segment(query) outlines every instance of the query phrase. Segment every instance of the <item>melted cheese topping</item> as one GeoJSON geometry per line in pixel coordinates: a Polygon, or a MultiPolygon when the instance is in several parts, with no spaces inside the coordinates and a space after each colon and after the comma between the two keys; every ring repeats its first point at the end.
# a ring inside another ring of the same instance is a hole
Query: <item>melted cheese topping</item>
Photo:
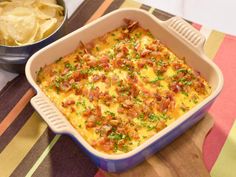
{"type": "Polygon", "coordinates": [[[67,118],[73,126],[86,140],[90,144],[98,150],[110,154],[118,154],[127,152],[132,150],[176,120],[182,115],[204,99],[211,93],[211,89],[208,83],[202,78],[200,74],[187,65],[184,60],[179,58],[174,54],[159,41],[154,38],[150,32],[136,25],[129,24],[127,27],[122,27],[110,32],[86,45],[82,44],[77,50],[70,54],[59,59],[54,63],[44,67],[38,73],[37,81],[40,87],[44,92],[67,118]]]}

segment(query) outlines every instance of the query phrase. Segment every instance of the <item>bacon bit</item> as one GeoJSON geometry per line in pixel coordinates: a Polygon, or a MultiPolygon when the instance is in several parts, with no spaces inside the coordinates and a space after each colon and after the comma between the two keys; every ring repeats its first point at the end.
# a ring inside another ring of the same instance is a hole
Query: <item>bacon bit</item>
{"type": "Polygon", "coordinates": [[[146,49],[153,51],[157,51],[158,47],[158,46],[154,44],[151,44],[147,46],[146,49]]]}
{"type": "Polygon", "coordinates": [[[96,60],[89,60],[88,62],[87,60],[87,65],[91,67],[96,67],[98,65],[96,60]]]}
{"type": "Polygon", "coordinates": [[[100,130],[100,131],[102,135],[106,135],[112,130],[112,126],[110,125],[103,125],[100,130]]]}
{"type": "Polygon", "coordinates": [[[157,93],[155,93],[154,96],[157,101],[161,101],[162,99],[162,97],[157,93]]]}
{"type": "Polygon", "coordinates": [[[112,119],[111,121],[110,119],[110,124],[114,126],[117,126],[118,125],[120,121],[116,119],[112,119]]]}
{"type": "Polygon", "coordinates": [[[159,66],[155,65],[153,68],[156,73],[158,73],[162,74],[166,72],[167,70],[168,64],[163,64],[165,65],[159,66]]]}
{"type": "Polygon", "coordinates": [[[101,81],[104,82],[105,82],[107,78],[105,74],[102,74],[101,77],[101,81]]]}
{"type": "Polygon", "coordinates": [[[121,147],[125,144],[125,140],[123,139],[119,140],[118,143],[119,147],[121,147]]]}
{"type": "Polygon", "coordinates": [[[130,32],[138,26],[138,22],[137,21],[133,21],[129,19],[125,18],[124,21],[127,25],[127,28],[129,31],[130,32]]]}
{"type": "Polygon", "coordinates": [[[82,58],[80,54],[78,53],[76,53],[75,57],[75,61],[79,62],[79,64],[82,58]]]}
{"type": "Polygon", "coordinates": [[[160,110],[165,112],[169,109],[172,109],[174,107],[175,103],[173,96],[173,94],[171,93],[167,93],[165,98],[162,99],[160,105],[160,110]]]}
{"type": "Polygon", "coordinates": [[[74,105],[75,103],[75,101],[73,100],[68,100],[64,102],[62,102],[62,106],[65,108],[71,105],[74,105]]]}
{"type": "Polygon", "coordinates": [[[151,53],[151,51],[146,49],[145,49],[141,52],[140,56],[143,57],[144,57],[151,53]]]}
{"type": "Polygon", "coordinates": [[[172,65],[175,70],[180,70],[178,69],[182,68],[182,64],[180,63],[175,63],[177,62],[173,63],[172,65]]]}
{"type": "Polygon", "coordinates": [[[111,141],[106,142],[104,145],[103,143],[103,147],[102,145],[104,151],[107,152],[108,152],[114,149],[114,143],[111,141]]]}
{"type": "Polygon", "coordinates": [[[138,132],[134,131],[133,132],[129,134],[131,138],[132,137],[133,139],[137,139],[136,140],[140,138],[138,134],[138,132]]]}
{"type": "Polygon", "coordinates": [[[124,18],[123,20],[126,24],[127,25],[131,24],[132,22],[133,21],[127,18],[124,18]]]}
{"type": "Polygon", "coordinates": [[[103,56],[99,61],[99,66],[103,67],[103,69],[108,70],[110,66],[109,65],[109,58],[107,56],[103,56]]]}
{"type": "Polygon", "coordinates": [[[121,36],[118,38],[122,40],[126,38],[130,38],[128,29],[125,29],[121,32],[121,36]]]}
{"type": "Polygon", "coordinates": [[[100,90],[99,87],[94,88],[96,89],[91,89],[89,95],[89,100],[90,102],[95,101],[96,101],[100,98],[99,97],[100,92],[99,94],[100,90]]]}
{"type": "Polygon", "coordinates": [[[141,44],[140,43],[137,43],[134,48],[137,52],[140,48],[141,46],[141,44]]]}
{"type": "Polygon", "coordinates": [[[197,92],[201,94],[205,94],[206,91],[204,83],[199,80],[194,82],[194,87],[197,92]]]}
{"type": "Polygon", "coordinates": [[[119,52],[118,54],[117,52],[116,58],[120,59],[120,58],[124,57],[124,53],[123,52],[119,52]]]}
{"type": "Polygon", "coordinates": [[[73,107],[71,107],[71,112],[75,112],[77,110],[73,107]]]}
{"type": "Polygon", "coordinates": [[[144,60],[139,60],[137,63],[138,68],[142,69],[145,65],[146,63],[146,61],[144,60]]]}
{"type": "Polygon", "coordinates": [[[127,81],[132,84],[139,82],[138,81],[138,79],[136,75],[132,74],[133,75],[128,74],[127,77],[127,81]]]}
{"type": "Polygon", "coordinates": [[[88,74],[86,73],[81,73],[81,71],[75,71],[72,76],[72,77],[75,81],[76,82],[77,82],[83,79],[87,79],[88,78],[88,74]]]}
{"type": "Polygon", "coordinates": [[[94,74],[92,78],[92,80],[94,83],[98,82],[101,78],[101,76],[97,74],[94,74]]]}
{"type": "Polygon", "coordinates": [[[118,58],[114,61],[116,61],[115,66],[118,68],[125,66],[123,65],[125,64],[123,59],[119,58],[118,58]]]}
{"type": "Polygon", "coordinates": [[[81,41],[80,40],[80,45],[83,49],[86,54],[89,54],[89,52],[86,47],[84,43],[81,41]]]}
{"type": "Polygon", "coordinates": [[[69,84],[71,84],[75,83],[75,80],[74,79],[70,79],[69,82],[69,84]]]}
{"type": "Polygon", "coordinates": [[[122,53],[123,51],[124,55],[128,54],[129,50],[126,46],[123,46],[122,49],[122,53]]]}
{"type": "Polygon", "coordinates": [[[164,121],[159,121],[156,126],[156,129],[158,132],[166,127],[166,125],[164,121]]]}
{"type": "Polygon", "coordinates": [[[97,144],[102,145],[107,141],[108,141],[108,138],[106,137],[101,137],[97,142],[97,144]]]}
{"type": "Polygon", "coordinates": [[[153,102],[153,98],[149,98],[145,100],[144,101],[145,105],[150,106],[148,107],[153,106],[154,100],[153,102]]]}
{"type": "Polygon", "coordinates": [[[131,61],[127,59],[125,60],[124,61],[125,65],[129,68],[129,70],[133,71],[134,69],[134,63],[131,61]]]}
{"type": "Polygon", "coordinates": [[[82,94],[83,96],[87,96],[88,94],[88,89],[87,88],[83,88],[82,90],[82,94]]]}
{"type": "Polygon", "coordinates": [[[100,106],[96,106],[96,115],[99,119],[100,118],[102,117],[101,107],[100,106]]]}
{"type": "Polygon", "coordinates": [[[170,88],[173,92],[177,93],[182,90],[182,86],[180,82],[180,84],[176,82],[172,82],[170,86],[170,88]]]}
{"type": "Polygon", "coordinates": [[[109,63],[109,57],[107,56],[102,56],[99,61],[99,63],[109,63]]]}
{"type": "Polygon", "coordinates": [[[126,133],[126,131],[125,127],[121,126],[118,126],[117,129],[117,133],[121,133],[124,134],[126,133]]]}
{"type": "Polygon", "coordinates": [[[104,101],[106,105],[110,105],[112,100],[112,96],[110,96],[108,92],[103,92],[105,93],[101,93],[99,96],[99,98],[103,100],[104,101]]]}
{"type": "Polygon", "coordinates": [[[151,51],[151,55],[157,59],[161,59],[162,55],[161,56],[161,52],[157,51],[153,51],[152,53],[151,51]]]}
{"type": "Polygon", "coordinates": [[[152,112],[150,108],[151,107],[149,107],[146,105],[145,104],[142,108],[142,111],[144,115],[148,115],[152,112]]]}
{"type": "Polygon", "coordinates": [[[142,89],[144,90],[142,90],[144,98],[148,98],[152,97],[152,93],[151,95],[150,91],[142,89]]]}
{"type": "Polygon", "coordinates": [[[153,61],[152,61],[149,59],[147,59],[146,62],[146,64],[150,66],[151,68],[153,65],[153,61]]]}
{"type": "Polygon", "coordinates": [[[66,75],[70,70],[69,68],[65,68],[62,73],[62,76],[66,75]]]}
{"type": "Polygon", "coordinates": [[[172,102],[174,99],[174,94],[172,92],[168,91],[166,93],[166,98],[170,99],[172,102]]]}
{"type": "Polygon", "coordinates": [[[167,70],[167,66],[162,66],[159,70],[160,73],[165,73],[167,70]]]}
{"type": "Polygon", "coordinates": [[[156,39],[154,41],[153,39],[153,44],[161,45],[160,44],[160,40],[156,39]]]}
{"type": "Polygon", "coordinates": [[[133,97],[137,97],[137,95],[138,97],[140,90],[137,88],[138,87],[133,84],[130,89],[130,92],[133,97]]]}
{"type": "Polygon", "coordinates": [[[131,100],[125,100],[122,104],[122,105],[124,108],[128,108],[128,109],[134,106],[132,105],[134,104],[131,100]]]}
{"type": "Polygon", "coordinates": [[[87,119],[86,126],[87,128],[91,128],[96,126],[96,117],[93,115],[89,116],[87,119]]]}
{"type": "Polygon", "coordinates": [[[131,110],[127,112],[127,116],[134,118],[138,116],[138,113],[132,110],[131,110]]]}
{"type": "Polygon", "coordinates": [[[163,100],[160,106],[161,111],[167,111],[167,109],[168,109],[171,102],[170,99],[166,99],[164,100],[163,100]]]}
{"type": "Polygon", "coordinates": [[[128,97],[128,96],[123,95],[119,95],[117,98],[118,103],[120,103],[129,98],[128,97]]]}
{"type": "Polygon", "coordinates": [[[90,117],[88,116],[92,115],[92,109],[88,109],[84,112],[83,113],[84,118],[85,117],[90,117]]]}
{"type": "Polygon", "coordinates": [[[62,82],[64,83],[60,83],[60,90],[63,91],[67,92],[68,91],[71,89],[71,84],[70,84],[67,82],[62,82]]]}
{"type": "Polygon", "coordinates": [[[135,21],[133,22],[127,27],[129,31],[130,32],[134,30],[138,25],[138,23],[139,22],[135,21]]]}
{"type": "Polygon", "coordinates": [[[123,114],[125,113],[125,109],[123,107],[119,107],[117,110],[118,113],[123,114]]]}

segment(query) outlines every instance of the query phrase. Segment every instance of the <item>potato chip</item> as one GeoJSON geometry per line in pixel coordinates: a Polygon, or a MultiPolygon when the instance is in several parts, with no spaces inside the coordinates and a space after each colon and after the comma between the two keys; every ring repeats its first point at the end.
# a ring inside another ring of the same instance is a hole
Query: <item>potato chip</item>
{"type": "Polygon", "coordinates": [[[55,30],[57,26],[56,27],[57,21],[57,19],[56,18],[52,18],[50,19],[45,21],[41,24],[39,32],[39,38],[41,39],[48,36],[49,35],[55,30]]]}
{"type": "Polygon", "coordinates": [[[9,37],[21,43],[23,43],[31,38],[32,32],[36,26],[36,20],[35,16],[30,9],[22,7],[18,7],[9,12],[8,12],[6,16],[2,16],[0,21],[8,34],[9,37]]]}
{"type": "Polygon", "coordinates": [[[36,27],[35,27],[33,32],[32,33],[31,37],[26,41],[25,40],[22,44],[21,42],[15,41],[16,44],[20,46],[20,45],[29,44],[30,44],[36,41],[36,37],[40,28],[39,29],[39,25],[40,24],[36,23],[36,27]]]}
{"type": "Polygon", "coordinates": [[[10,0],[8,1],[1,1],[0,4],[0,45],[8,45],[12,46],[17,45],[24,45],[33,43],[42,39],[48,36],[54,32],[60,25],[63,21],[64,17],[63,14],[64,8],[56,3],[56,0],[10,0]]]}

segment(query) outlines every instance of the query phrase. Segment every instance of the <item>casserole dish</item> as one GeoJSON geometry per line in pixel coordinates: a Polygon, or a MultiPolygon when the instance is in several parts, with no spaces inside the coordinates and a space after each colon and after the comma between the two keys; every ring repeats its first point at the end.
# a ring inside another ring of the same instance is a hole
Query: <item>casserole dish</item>
{"type": "Polygon", "coordinates": [[[30,56],[37,51],[47,45],[65,35],[67,14],[67,11],[65,3],[63,0],[57,0],[58,4],[64,7],[64,18],[60,26],[51,34],[47,37],[41,40],[31,44],[19,46],[10,46],[0,45],[0,68],[12,72],[20,73],[24,73],[25,65],[30,56]]]}
{"type": "Polygon", "coordinates": [[[35,88],[37,94],[31,101],[31,103],[55,133],[67,134],[73,137],[76,142],[82,147],[99,167],[110,172],[118,172],[126,170],[139,163],[169,143],[202,118],[221,90],[223,85],[223,77],[217,66],[204,55],[203,48],[205,38],[189,24],[178,17],[174,17],[166,21],[161,21],[147,12],[136,9],[121,9],[113,12],[83,27],[55,42],[34,54],[27,63],[26,68],[26,76],[31,85],[35,88]],[[74,51],[77,47],[80,40],[86,43],[118,27],[122,26],[124,17],[136,21],[138,21],[142,27],[149,29],[151,33],[179,57],[185,57],[186,63],[196,70],[200,71],[202,75],[212,87],[212,91],[211,95],[167,127],[130,152],[118,155],[111,155],[105,154],[96,150],[86,142],[76,130],[72,126],[69,122],[55,106],[44,94],[40,89],[36,82],[37,72],[40,68],[56,61],[59,57],[64,56],[74,51]]]}

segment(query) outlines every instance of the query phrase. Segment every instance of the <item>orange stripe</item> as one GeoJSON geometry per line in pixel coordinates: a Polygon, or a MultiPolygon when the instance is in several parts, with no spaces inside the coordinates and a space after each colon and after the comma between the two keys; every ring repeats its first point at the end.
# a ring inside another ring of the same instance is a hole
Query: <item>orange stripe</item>
{"type": "Polygon", "coordinates": [[[97,10],[90,18],[86,23],[87,24],[94,20],[103,15],[103,14],[113,1],[114,0],[105,0],[97,10]]]}
{"type": "Polygon", "coordinates": [[[3,134],[10,125],[17,117],[25,107],[30,100],[34,95],[35,94],[32,88],[30,88],[20,100],[8,114],[3,120],[0,125],[0,137],[3,134]]]}

